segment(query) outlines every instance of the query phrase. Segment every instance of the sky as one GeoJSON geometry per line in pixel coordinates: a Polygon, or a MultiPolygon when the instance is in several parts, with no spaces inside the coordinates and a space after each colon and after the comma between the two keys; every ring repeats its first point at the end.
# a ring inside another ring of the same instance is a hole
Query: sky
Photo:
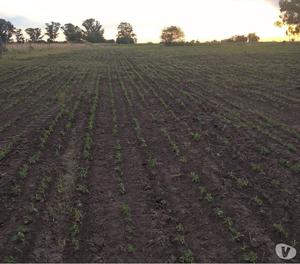
{"type": "MultiPolygon", "coordinates": [[[[281,40],[285,38],[285,30],[274,26],[274,22],[278,19],[279,13],[278,0],[150,0],[88,0],[82,1],[60,0],[53,0],[49,1],[41,0],[0,0],[0,17],[9,20],[18,28],[37,27],[44,27],[44,23],[52,21],[63,23],[72,23],[80,26],[85,18],[95,18],[104,26],[105,32],[105,37],[108,39],[115,38],[119,22],[127,22],[131,23],[137,36],[139,42],[158,42],[162,28],[172,25],[180,26],[184,31],[186,40],[196,40],[203,41],[220,40],[238,34],[247,34],[251,32],[255,32],[260,36],[263,41],[277,40],[281,40]]],[[[61,32],[60,40],[64,39],[61,32]]]]}

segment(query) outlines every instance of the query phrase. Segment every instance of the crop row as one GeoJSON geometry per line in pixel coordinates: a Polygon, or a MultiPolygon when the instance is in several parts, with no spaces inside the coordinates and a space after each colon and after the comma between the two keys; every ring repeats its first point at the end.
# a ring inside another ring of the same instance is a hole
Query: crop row
{"type": "MultiPolygon", "coordinates": [[[[175,152],[177,156],[181,156],[179,154],[179,150],[175,143],[169,138],[171,137],[167,137],[168,141],[169,141],[173,151],[175,152]]],[[[244,185],[248,185],[248,181],[244,180],[241,178],[239,178],[235,176],[235,177],[232,178],[237,182],[237,184],[241,185],[246,184],[244,185]]],[[[262,203],[261,202],[260,198],[256,196],[252,199],[258,204],[262,203]]],[[[179,158],[182,160],[185,160],[185,157],[183,156],[179,158]]],[[[199,137],[194,137],[194,139],[196,139],[199,137]]],[[[277,226],[277,224],[272,225],[275,226],[277,226]]]]}
{"type": "MultiPolygon", "coordinates": [[[[237,184],[242,187],[248,187],[248,180],[244,180],[243,178],[239,178],[239,177],[235,175],[236,176],[232,177],[237,184]]],[[[250,170],[251,170],[257,173],[260,173],[262,169],[261,168],[258,164],[252,164],[250,170]]],[[[263,201],[262,203],[261,197],[260,199],[257,195],[254,198],[253,196],[253,200],[258,206],[262,206],[263,201]]],[[[255,189],[253,189],[253,192],[255,192],[255,189]]],[[[278,225],[276,224],[272,225],[274,226],[278,225]]],[[[278,187],[278,183],[277,186],[275,187],[278,187]]]]}
{"type": "MultiPolygon", "coordinates": [[[[196,98],[194,98],[191,96],[188,98],[191,100],[196,100],[196,98]]],[[[165,101],[162,105],[166,108],[167,108],[165,101]]],[[[161,97],[159,100],[162,101],[161,97]]],[[[204,120],[200,120],[199,120],[200,122],[204,120]]],[[[227,142],[227,146],[228,144],[230,142],[227,142]]],[[[157,86],[158,87],[159,87],[158,83],[157,86]]],[[[173,103],[175,100],[174,98],[173,103]]],[[[199,118],[201,119],[201,117],[199,118]]],[[[185,123],[184,121],[183,123],[185,123]]],[[[156,95],[157,97],[157,94],[156,95]]],[[[192,117],[191,118],[192,120],[192,117]]]]}
{"type": "MultiPolygon", "coordinates": [[[[22,210],[16,210],[21,219],[21,221],[12,233],[12,241],[15,245],[13,249],[6,249],[7,255],[4,261],[16,261],[17,259],[21,260],[23,255],[27,252],[31,240],[34,239],[35,234],[34,231],[39,226],[33,226],[33,224],[38,222],[45,208],[43,205],[49,195],[50,190],[49,189],[52,184],[58,180],[52,175],[48,175],[45,173],[37,178],[35,186],[30,195],[30,200],[26,204],[22,210]]],[[[19,171],[19,175],[22,179],[28,176],[30,169],[33,169],[33,165],[37,165],[41,160],[44,151],[50,148],[49,143],[50,136],[54,133],[55,129],[60,121],[65,115],[67,121],[69,116],[71,119],[79,109],[79,102],[76,102],[72,108],[68,109],[65,104],[61,105],[61,108],[59,112],[46,129],[44,130],[40,139],[39,149],[30,157],[27,163],[23,164],[19,171]]],[[[60,139],[63,142],[67,134],[73,126],[65,125],[57,136],[56,140],[60,139]]],[[[53,151],[52,156],[59,158],[61,147],[55,146],[57,147],[52,146],[53,151]]],[[[21,194],[21,184],[19,181],[19,185],[15,185],[14,189],[18,190],[17,196],[21,194]]],[[[27,189],[25,193],[29,193],[27,189]]],[[[47,161],[49,163],[49,156],[47,161]]]]}
{"type": "MultiPolygon", "coordinates": [[[[132,113],[136,111],[130,110],[133,106],[131,102],[132,98],[128,96],[129,93],[132,97],[134,95],[133,91],[126,85],[126,81],[119,75],[121,74],[115,73],[118,75],[121,88],[129,108],[130,115],[132,119],[132,123],[135,134],[141,148],[146,165],[147,163],[148,172],[150,176],[150,179],[155,179],[157,174],[158,166],[157,160],[155,156],[150,149],[143,135],[139,121],[137,117],[132,113]]],[[[184,227],[182,223],[174,222],[174,226],[171,227],[172,233],[173,231],[175,236],[174,241],[179,249],[180,255],[177,260],[184,263],[189,263],[194,262],[194,255],[187,242],[184,235],[185,231],[184,227]]],[[[162,199],[161,204],[163,206],[169,203],[163,200],[162,199]]],[[[152,186],[152,189],[158,191],[158,189],[156,186],[152,186]]],[[[152,182],[152,184],[157,184],[155,183],[152,182]]],[[[118,69],[115,70],[118,72],[118,69]]]]}

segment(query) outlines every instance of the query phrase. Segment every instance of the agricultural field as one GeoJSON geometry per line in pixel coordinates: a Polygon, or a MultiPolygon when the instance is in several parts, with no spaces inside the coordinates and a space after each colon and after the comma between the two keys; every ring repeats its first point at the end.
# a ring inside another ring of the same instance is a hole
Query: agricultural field
{"type": "MultiPolygon", "coordinates": [[[[296,44],[264,44],[248,45],[231,44],[184,47],[165,47],[157,45],[107,46],[92,46],[79,49],[61,49],[20,55],[10,59],[3,57],[0,62],[0,261],[13,262],[282,262],[275,254],[275,244],[286,243],[299,250],[300,229],[300,46],[296,44]]],[[[293,261],[300,262],[299,255],[293,261]]]]}

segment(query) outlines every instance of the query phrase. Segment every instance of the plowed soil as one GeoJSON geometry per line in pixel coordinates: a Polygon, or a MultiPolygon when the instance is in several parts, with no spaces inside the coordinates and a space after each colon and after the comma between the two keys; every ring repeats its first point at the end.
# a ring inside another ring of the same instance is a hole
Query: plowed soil
{"type": "MultiPolygon", "coordinates": [[[[42,55],[29,55],[11,60],[0,60],[0,260],[6,262],[266,262],[282,262],[275,253],[276,244],[283,243],[293,246],[299,251],[300,219],[300,46],[295,44],[261,44],[257,45],[203,45],[195,47],[167,47],[151,45],[121,46],[97,46],[42,55]]],[[[290,262],[300,262],[299,254],[290,262]]]]}

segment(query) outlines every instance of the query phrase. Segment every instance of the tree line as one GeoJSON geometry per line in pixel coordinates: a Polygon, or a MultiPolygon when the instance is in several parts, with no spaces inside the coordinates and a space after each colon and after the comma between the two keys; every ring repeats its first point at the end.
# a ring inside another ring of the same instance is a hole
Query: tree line
{"type": "MultiPolygon", "coordinates": [[[[162,43],[166,45],[193,45],[200,44],[200,42],[198,41],[193,40],[189,42],[185,42],[184,39],[184,35],[185,37],[184,31],[179,27],[175,26],[171,26],[164,29],[163,30],[161,36],[162,43]]],[[[230,42],[247,43],[247,42],[251,43],[258,42],[261,38],[255,34],[257,33],[249,33],[247,36],[243,35],[236,35],[231,37],[227,39],[221,40],[221,42],[230,42]]],[[[217,41],[212,41],[215,42],[219,42],[217,41]]]]}
{"type": "MultiPolygon", "coordinates": [[[[106,43],[129,44],[133,44],[137,42],[136,34],[134,33],[132,25],[126,22],[122,22],[118,25],[116,40],[106,40],[104,37],[104,29],[100,22],[92,18],[85,20],[82,24],[83,29],[71,23],[68,23],[62,26],[59,22],[51,22],[45,24],[45,33],[43,36],[41,28],[26,28],[25,31],[29,37],[27,41],[35,43],[45,42],[43,37],[47,36],[47,42],[51,43],[55,42],[59,35],[59,30],[62,30],[67,42],[79,43],[83,41],[94,43],[106,43]]],[[[13,36],[15,36],[15,41],[18,43],[24,43],[26,39],[25,38],[22,29],[18,29],[9,21],[0,18],[0,38],[3,43],[9,43],[13,41],[13,36]]],[[[184,40],[184,33],[181,27],[173,26],[162,29],[161,38],[161,42],[166,45],[187,43],[184,40]]],[[[247,36],[235,36],[223,42],[257,42],[260,38],[254,33],[252,33],[247,36]]],[[[195,41],[191,41],[190,44],[198,43],[195,41]]]]}
{"type": "Polygon", "coordinates": [[[44,42],[44,37],[47,36],[47,42],[50,43],[55,42],[59,35],[59,30],[62,30],[64,35],[65,35],[66,41],[70,42],[79,43],[84,41],[92,43],[108,43],[129,44],[133,44],[137,42],[136,34],[133,32],[133,28],[131,24],[127,22],[121,22],[117,29],[117,36],[116,40],[106,40],[104,37],[104,29],[100,22],[93,18],[87,19],[82,23],[82,28],[76,25],[69,23],[62,25],[58,22],[51,22],[45,24],[45,34],[43,35],[41,28],[26,28],[25,31],[29,38],[25,39],[25,37],[22,29],[15,28],[13,24],[9,21],[0,18],[0,41],[5,44],[13,42],[13,35],[17,43],[23,43],[27,40],[27,41],[35,43],[44,42]]]}
{"type": "MultiPolygon", "coordinates": [[[[124,22],[120,23],[117,29],[117,33],[116,40],[106,40],[104,37],[104,29],[100,22],[92,18],[85,20],[82,24],[82,28],[71,23],[68,23],[62,26],[57,22],[45,23],[45,35],[42,34],[42,28],[28,28],[24,30],[28,34],[30,42],[44,42],[43,37],[47,35],[47,43],[55,42],[59,34],[60,28],[65,36],[67,42],[80,42],[84,41],[94,43],[106,43],[104,42],[123,44],[133,44],[137,42],[137,38],[130,23],[124,22]]],[[[275,25],[280,27],[285,26],[287,27],[286,35],[293,37],[300,35],[300,0],[280,0],[279,4],[281,13],[280,20],[275,23],[275,25]]],[[[25,43],[25,38],[22,29],[16,29],[11,22],[5,20],[0,18],[0,43],[8,43],[12,41],[14,36],[17,43],[25,43]]],[[[168,45],[191,44],[191,45],[200,43],[198,41],[184,42],[184,32],[180,27],[174,26],[170,26],[163,29],[161,35],[161,43],[168,45]]],[[[247,36],[243,35],[236,35],[221,41],[222,42],[236,42],[240,43],[253,42],[257,42],[261,39],[254,33],[249,33],[247,36]]]]}

